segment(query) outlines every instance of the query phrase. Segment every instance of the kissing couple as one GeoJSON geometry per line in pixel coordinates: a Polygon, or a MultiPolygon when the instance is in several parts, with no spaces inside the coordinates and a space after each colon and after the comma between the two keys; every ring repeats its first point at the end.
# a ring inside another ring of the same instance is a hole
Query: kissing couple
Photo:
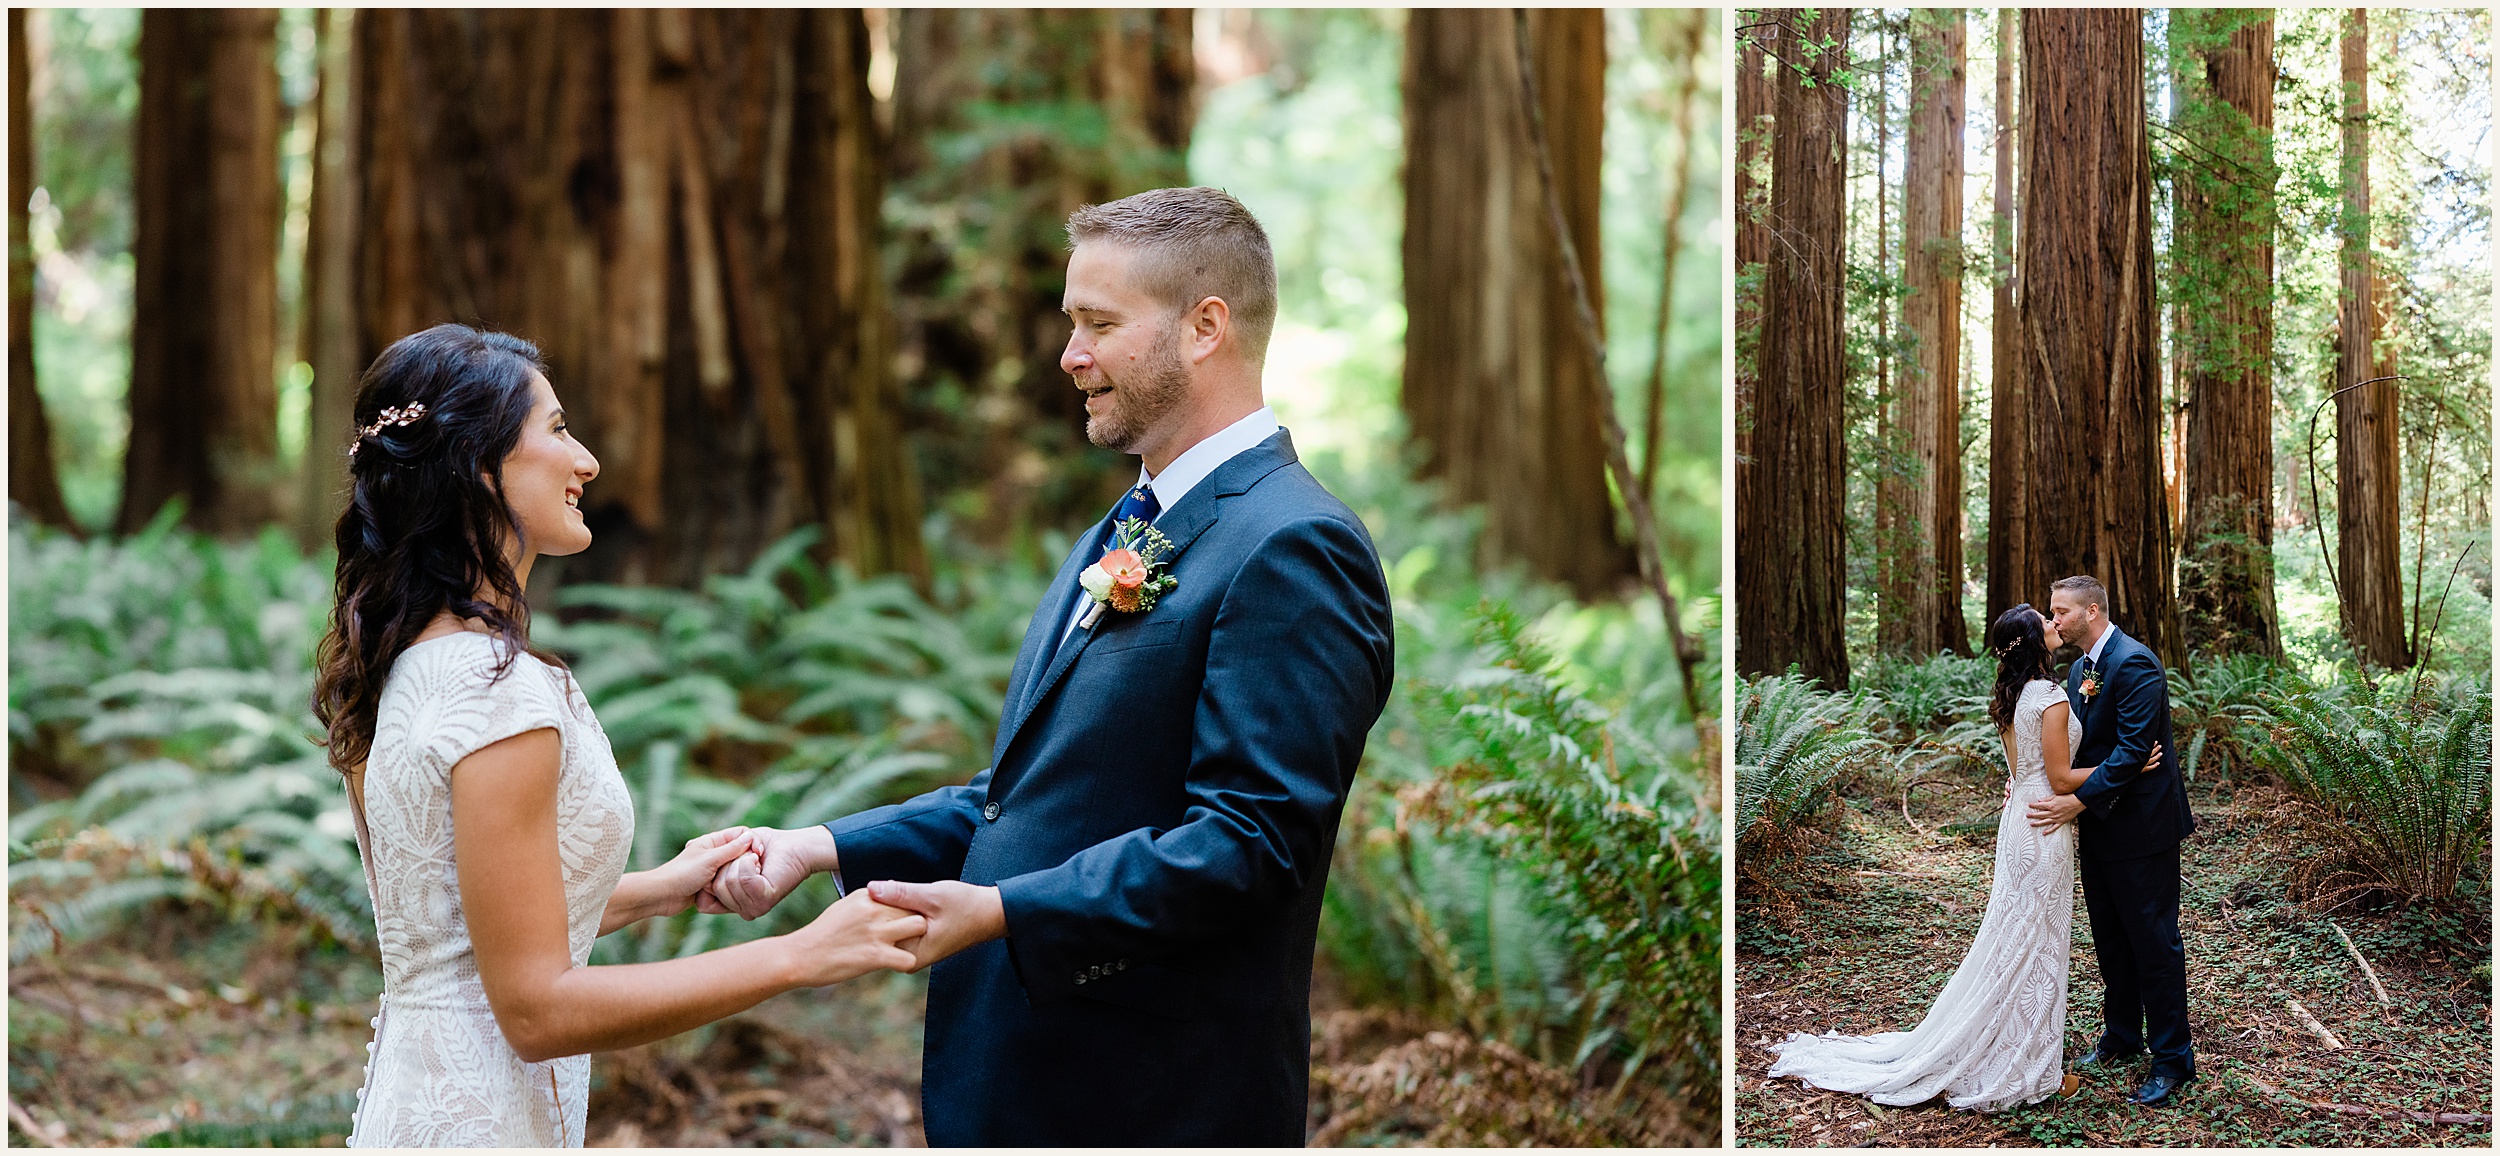
{"type": "Polygon", "coordinates": [[[2147,1107],[2164,1104],[2195,1074],[2186,1007],[2185,950],[2178,928],[2181,841],[2195,829],[2179,773],[2162,762],[2173,744],[2165,670],[2153,652],[2109,623],[2107,594],[2098,579],[2077,575],[2053,583],[2048,616],[2023,603],[1998,616],[1986,637],[2000,665],[1987,710],[2005,745],[2010,775],[1985,916],[1967,953],[1917,1028],[1862,1037],[1792,1033],[1767,1074],[1900,1107],[1942,1096],[1955,1108],[1995,1111],[2079,1091],[2080,1079],[2062,1071],[2074,882],[2079,871],[2104,989],[2102,1034],[2078,1067],[2114,1066],[2150,1052],[2149,1075],[2128,1098],[2147,1107]],[[2051,655],[2064,644],[2083,649],[2061,686],[2051,678],[2051,655]]]}
{"type": "Polygon", "coordinates": [[[1218,189],[1160,189],[1074,213],[1064,307],[1074,326],[1060,364],[1084,394],[1090,440],[1142,459],[1139,481],[1070,553],[1029,621],[989,765],[967,783],[801,830],[734,828],[698,837],[666,865],[627,874],[636,810],[591,707],[561,661],[530,646],[525,588],[533,560],[591,544],[578,504],[599,463],[573,435],[535,347],[512,336],[446,324],[399,339],[375,360],[358,387],[349,506],[337,525],[337,604],[320,652],[315,705],[347,788],[374,907],[386,983],[351,1144],[392,1146],[583,1145],[590,1052],[649,1043],[737,1013],[785,991],[841,982],[878,969],[930,970],[922,1098],[927,1138],[940,1145],[1301,1145],[1305,1129],[1312,952],[1340,811],[1392,680],[1392,618],[1384,573],[1363,523],[1307,473],[1263,397],[1261,371],[1278,299],[1270,244],[1255,217],[1218,189]],[[800,930],[662,963],[587,966],[597,936],[692,908],[758,917],[815,872],[832,874],[842,897],[800,930]]]}

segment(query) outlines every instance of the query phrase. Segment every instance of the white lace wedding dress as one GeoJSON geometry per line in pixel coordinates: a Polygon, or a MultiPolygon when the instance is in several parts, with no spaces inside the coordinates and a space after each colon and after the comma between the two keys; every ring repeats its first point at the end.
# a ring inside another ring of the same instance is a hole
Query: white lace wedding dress
{"type": "MultiPolygon", "coordinates": [[[[2000,819],[1988,906],[1968,954],[1915,1030],[1860,1037],[1796,1033],[1773,1049],[1780,1055],[1768,1075],[1796,1077],[1813,1087],[1867,1096],[1880,1105],[1912,1105],[1943,1094],[1952,1107],[1994,1111],[2042,1099],[2061,1089],[2076,838],[2072,823],[2044,836],[2027,824],[2028,805],[2052,793],[2042,764],[2042,711],[2066,700],[2061,687],[2045,679],[2025,687],[2013,714],[2016,767],[2011,799],[2000,819]]],[[[2067,719],[2069,750],[2080,740],[2081,724],[2070,712],[2067,719]]]]}
{"type": "Polygon", "coordinates": [[[415,643],[396,660],[383,690],[356,832],[374,902],[385,986],[350,1146],[582,1146],[590,1057],[579,1055],[538,1063],[524,1062],[506,1042],[484,995],[463,912],[455,864],[450,790],[452,766],[485,745],[533,730],[553,727],[563,741],[557,796],[557,831],[573,961],[586,964],[609,898],[627,864],[635,826],[633,804],[603,732],[570,675],[521,653],[499,681],[492,676],[501,647],[490,635],[468,632],[415,643]]]}

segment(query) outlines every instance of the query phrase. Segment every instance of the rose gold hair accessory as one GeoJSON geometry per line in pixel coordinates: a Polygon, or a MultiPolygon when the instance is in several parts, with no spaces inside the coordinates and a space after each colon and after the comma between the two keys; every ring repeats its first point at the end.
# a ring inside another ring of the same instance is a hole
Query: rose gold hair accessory
{"type": "Polygon", "coordinates": [[[424,417],[428,411],[423,403],[411,403],[404,407],[387,407],[380,412],[377,421],[358,430],[356,439],[349,447],[349,455],[353,458],[364,439],[373,435],[388,427],[406,426],[424,417]]]}

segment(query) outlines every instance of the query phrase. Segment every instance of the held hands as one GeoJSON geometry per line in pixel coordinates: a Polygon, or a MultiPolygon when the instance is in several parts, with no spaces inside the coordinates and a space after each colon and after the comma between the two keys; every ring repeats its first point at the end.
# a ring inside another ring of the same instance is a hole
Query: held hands
{"type": "Polygon", "coordinates": [[[750,853],[728,858],[697,899],[697,908],[708,914],[735,912],[750,921],[761,917],[813,873],[834,867],[833,838],[824,826],[812,824],[806,827],[786,830],[763,827],[749,829],[750,853]]]}
{"type": "Polygon", "coordinates": [[[912,948],[920,942],[931,924],[922,914],[877,902],[867,891],[851,893],[829,907],[807,926],[781,938],[787,942],[799,986],[816,987],[843,982],[873,970],[915,971],[920,964],[912,948]]]}
{"type": "MultiPolygon", "coordinates": [[[[2083,803],[2073,794],[2052,794],[2030,804],[2027,812],[2030,825],[2045,835],[2059,827],[2074,821],[2085,809],[2083,803]]],[[[2161,746],[2157,744],[2151,748],[2143,768],[2144,773],[2150,773],[2161,765],[2163,752],[2161,746]]],[[[2009,780],[2008,801],[2011,797],[2011,784],[2009,780]]]]}
{"type": "Polygon", "coordinates": [[[927,917],[927,931],[917,942],[909,945],[915,961],[906,970],[916,971],[964,949],[1006,935],[1007,928],[998,888],[949,880],[934,883],[872,882],[865,891],[878,902],[921,913],[927,917]]]}
{"type": "Polygon", "coordinates": [[[731,827],[703,835],[687,842],[681,852],[666,863],[642,873],[649,884],[645,894],[664,900],[657,914],[673,914],[698,904],[720,869],[748,855],[752,846],[751,832],[746,827],[731,827]]]}

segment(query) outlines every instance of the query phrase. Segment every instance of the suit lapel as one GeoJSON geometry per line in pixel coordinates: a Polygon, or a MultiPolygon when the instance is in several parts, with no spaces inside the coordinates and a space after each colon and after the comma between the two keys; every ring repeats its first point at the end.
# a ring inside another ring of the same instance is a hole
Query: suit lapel
{"type": "MultiPolygon", "coordinates": [[[[1155,522],[1155,527],[1172,545],[1166,561],[1176,567],[1181,556],[1219,519],[1222,499],[1246,492],[1272,472],[1297,460],[1288,434],[1281,430],[1265,442],[1230,459],[1155,522]]],[[[1019,731],[1100,632],[1105,623],[1099,620],[1093,628],[1080,628],[1052,651],[1046,649],[1047,663],[1018,706],[1012,722],[1002,725],[992,763],[1003,761],[1019,731]]],[[[1064,568],[1047,598],[1057,598],[1051,605],[1063,608],[1074,596],[1076,576],[1101,553],[1106,527],[1100,527],[1064,568]]],[[[1056,626],[1064,629],[1064,618],[1056,626]]]]}
{"type": "Polygon", "coordinates": [[[1011,678],[1000,739],[993,757],[1003,754],[1006,736],[1020,723],[1035,697],[1031,689],[1040,682],[1040,675],[1061,647],[1068,610],[1076,596],[1078,575],[1100,554],[1109,529],[1108,517],[1097,523],[1071,551],[1045,592],[1029,626],[1011,678]]]}

